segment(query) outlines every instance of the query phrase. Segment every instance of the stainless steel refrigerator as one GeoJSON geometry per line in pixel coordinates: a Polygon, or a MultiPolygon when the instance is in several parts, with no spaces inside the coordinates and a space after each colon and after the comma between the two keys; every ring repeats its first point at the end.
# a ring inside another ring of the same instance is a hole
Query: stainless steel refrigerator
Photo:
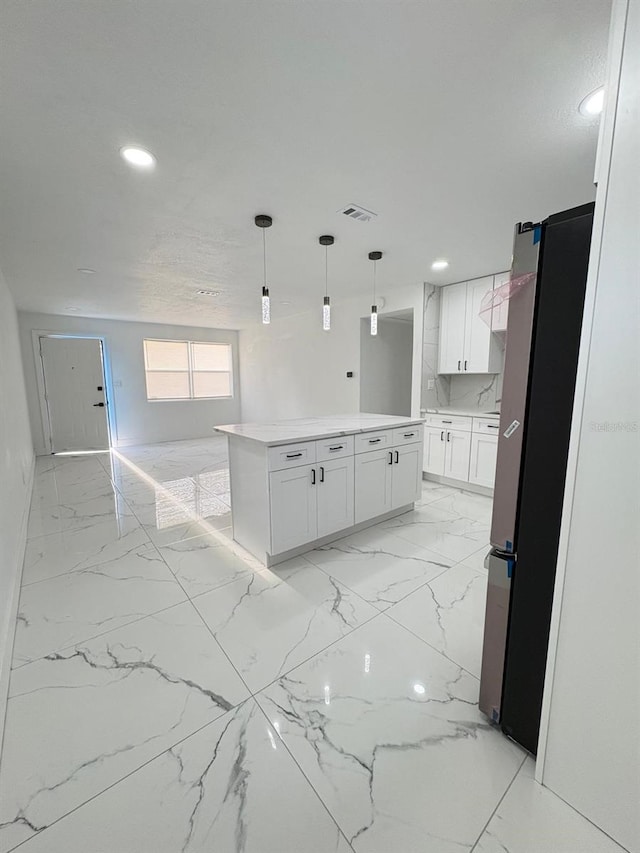
{"type": "Polygon", "coordinates": [[[566,470],[593,215],[593,204],[587,204],[552,216],[540,223],[519,223],[515,230],[496,474],[490,542],[492,546],[486,560],[488,582],[480,692],[480,709],[506,733],[535,755],[537,747],[566,470]]]}

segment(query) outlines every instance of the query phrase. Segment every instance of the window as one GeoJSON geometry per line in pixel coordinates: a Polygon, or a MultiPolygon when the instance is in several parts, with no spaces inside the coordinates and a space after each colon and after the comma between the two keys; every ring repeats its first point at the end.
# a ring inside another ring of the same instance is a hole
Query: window
{"type": "Polygon", "coordinates": [[[147,399],[151,401],[158,400],[183,400],[233,397],[232,372],[232,356],[230,344],[185,341],[155,340],[145,339],[144,350],[147,399]]]}

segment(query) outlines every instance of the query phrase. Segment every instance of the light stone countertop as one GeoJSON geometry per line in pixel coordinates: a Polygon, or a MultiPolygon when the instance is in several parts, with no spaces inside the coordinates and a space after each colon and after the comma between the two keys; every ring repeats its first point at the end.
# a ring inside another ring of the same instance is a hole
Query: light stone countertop
{"type": "Polygon", "coordinates": [[[216,431],[230,436],[254,441],[267,446],[275,446],[300,441],[315,440],[337,436],[341,436],[392,428],[400,428],[423,423],[423,418],[416,418],[363,413],[311,418],[305,418],[259,423],[245,423],[214,426],[216,431]]]}
{"type": "Polygon", "coordinates": [[[479,417],[500,419],[500,413],[496,414],[495,411],[486,412],[478,410],[458,408],[444,408],[430,408],[420,410],[424,414],[443,414],[455,416],[479,417]]]}

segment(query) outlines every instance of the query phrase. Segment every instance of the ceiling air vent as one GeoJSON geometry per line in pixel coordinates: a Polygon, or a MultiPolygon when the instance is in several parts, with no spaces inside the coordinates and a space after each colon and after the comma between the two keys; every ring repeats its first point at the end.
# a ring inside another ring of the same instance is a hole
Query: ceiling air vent
{"type": "Polygon", "coordinates": [[[341,213],[355,220],[362,222],[368,222],[378,217],[377,214],[357,205],[352,204],[345,207],[339,211],[341,213]]]}

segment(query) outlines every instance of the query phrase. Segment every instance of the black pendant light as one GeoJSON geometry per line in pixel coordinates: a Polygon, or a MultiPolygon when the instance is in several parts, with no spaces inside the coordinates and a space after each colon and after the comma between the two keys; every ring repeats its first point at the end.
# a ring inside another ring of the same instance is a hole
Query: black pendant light
{"type": "Polygon", "coordinates": [[[263,277],[262,296],[261,300],[262,304],[262,324],[270,324],[270,301],[269,290],[267,284],[266,240],[266,229],[270,227],[273,223],[272,217],[268,215],[263,214],[255,216],[255,225],[262,229],[263,241],[263,277]]]}
{"type": "Polygon", "coordinates": [[[323,330],[329,331],[331,327],[331,315],[330,298],[328,294],[328,246],[333,245],[334,243],[334,237],[330,235],[324,235],[319,238],[319,244],[325,247],[325,293],[323,303],[323,311],[322,315],[323,325],[323,330]]]}
{"type": "Polygon", "coordinates": [[[378,327],[378,319],[376,299],[376,269],[377,261],[382,258],[382,251],[373,251],[368,253],[368,257],[373,263],[373,297],[371,310],[370,327],[370,332],[372,336],[377,335],[378,327]]]}

